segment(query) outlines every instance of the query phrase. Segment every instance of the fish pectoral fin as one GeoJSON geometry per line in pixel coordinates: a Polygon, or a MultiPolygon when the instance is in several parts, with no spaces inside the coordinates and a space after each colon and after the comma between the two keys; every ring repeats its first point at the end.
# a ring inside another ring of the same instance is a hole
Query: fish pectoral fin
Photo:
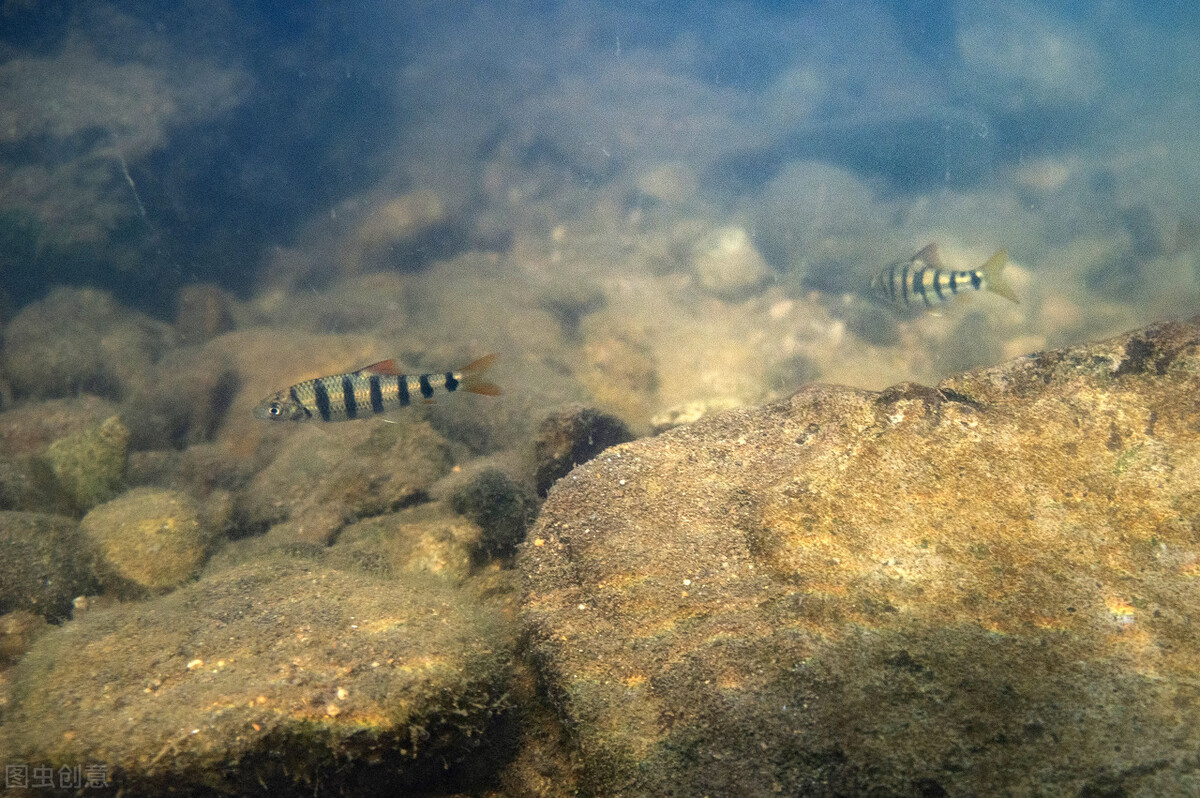
{"type": "Polygon", "coordinates": [[[938,269],[943,268],[936,242],[931,242],[914,255],[912,260],[915,261],[919,260],[932,267],[938,269]]]}
{"type": "Polygon", "coordinates": [[[387,359],[365,367],[360,370],[356,373],[383,376],[398,376],[402,373],[394,359],[387,359]]]}

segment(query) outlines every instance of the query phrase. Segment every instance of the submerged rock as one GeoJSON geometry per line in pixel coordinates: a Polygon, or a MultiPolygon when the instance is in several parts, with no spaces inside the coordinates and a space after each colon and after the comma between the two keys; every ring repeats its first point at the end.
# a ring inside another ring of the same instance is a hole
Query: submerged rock
{"type": "Polygon", "coordinates": [[[197,344],[205,342],[233,329],[235,299],[218,285],[213,283],[198,283],[181,287],[177,293],[175,329],[180,341],[187,344],[197,344]]]}
{"type": "Polygon", "coordinates": [[[273,539],[327,543],[346,524],[358,518],[385,513],[424,499],[431,485],[452,467],[449,446],[426,421],[399,414],[394,423],[364,421],[324,425],[295,425],[275,460],[257,475],[241,499],[243,523],[251,528],[269,525],[273,539]]]}
{"type": "Polygon", "coordinates": [[[20,659],[39,636],[49,629],[49,625],[43,617],[24,610],[16,610],[0,616],[0,668],[8,667],[20,659]]]}
{"type": "Polygon", "coordinates": [[[98,397],[85,395],[79,397],[26,404],[0,413],[0,509],[68,515],[79,511],[55,477],[45,456],[47,448],[58,440],[83,436],[101,427],[105,421],[118,411],[115,405],[98,397]]]}
{"type": "Polygon", "coordinates": [[[743,227],[729,226],[715,231],[698,244],[692,254],[692,267],[702,288],[721,299],[736,300],[744,299],[758,292],[770,276],[770,268],[743,227]]]}
{"type": "Polygon", "coordinates": [[[70,396],[80,391],[118,398],[144,382],[152,364],[171,342],[172,332],[166,325],[140,313],[122,307],[107,293],[96,289],[56,288],[44,299],[33,303],[22,309],[4,331],[4,345],[0,353],[5,373],[12,380],[14,391],[23,396],[43,397],[70,396]]]}
{"type": "Polygon", "coordinates": [[[693,423],[712,413],[730,409],[740,406],[741,402],[733,398],[723,397],[722,398],[693,400],[660,412],[651,418],[651,427],[654,433],[658,434],[672,428],[687,424],[693,423]]]}
{"type": "Polygon", "coordinates": [[[16,610],[25,610],[42,616],[51,621],[60,621],[71,616],[73,599],[79,595],[98,592],[99,585],[95,576],[96,556],[93,548],[80,533],[77,522],[70,518],[26,512],[0,512],[0,613],[16,610]]]}
{"type": "Polygon", "coordinates": [[[374,574],[400,578],[409,573],[439,576],[454,584],[469,578],[472,568],[472,552],[480,545],[480,527],[451,511],[441,503],[425,503],[398,512],[361,520],[348,526],[341,531],[335,544],[327,549],[330,564],[347,564],[374,574]]]}
{"type": "Polygon", "coordinates": [[[729,412],[631,444],[584,465],[554,487],[519,559],[527,581],[525,612],[532,648],[567,728],[573,729],[588,785],[598,794],[1194,794],[1200,787],[1193,760],[1200,741],[1200,639],[1192,631],[1200,618],[1200,327],[1200,317],[1185,324],[1163,324],[1102,343],[1039,354],[945,380],[934,389],[906,383],[879,393],[819,385],[762,408],[729,412]]]}
{"type": "Polygon", "coordinates": [[[647,416],[654,402],[660,385],[659,366],[648,332],[644,330],[613,328],[602,320],[595,324],[584,324],[585,339],[581,351],[582,357],[576,375],[598,405],[612,409],[622,416],[637,419],[647,416]]]}
{"type": "Polygon", "coordinates": [[[534,444],[535,483],[538,496],[545,496],[554,482],[567,474],[577,465],[591,459],[608,447],[634,439],[629,429],[619,418],[592,408],[579,406],[566,409],[549,415],[539,425],[534,444]]]}
{"type": "Polygon", "coordinates": [[[403,256],[407,248],[415,246],[422,238],[446,223],[448,219],[448,211],[441,197],[433,191],[420,190],[394,198],[377,206],[347,238],[340,256],[338,265],[345,274],[355,274],[367,267],[404,267],[410,265],[404,262],[403,256]]]}
{"type": "Polygon", "coordinates": [[[215,536],[213,525],[205,523],[199,507],[188,495],[176,491],[151,488],[135,488],[114,500],[98,506],[86,515],[80,525],[80,530],[94,545],[102,557],[102,579],[110,589],[120,594],[135,596],[167,591],[194,577],[208,555],[215,536]]]}
{"type": "Polygon", "coordinates": [[[97,426],[57,440],[47,448],[44,457],[61,489],[77,510],[84,512],[114,496],[120,484],[126,465],[130,432],[118,416],[112,416],[97,426]]]}
{"type": "Polygon", "coordinates": [[[137,794],[206,794],[294,793],[300,783],[320,794],[383,795],[469,781],[471,768],[485,773],[495,769],[489,757],[506,748],[506,734],[489,735],[505,705],[504,682],[513,643],[502,616],[465,602],[444,579],[409,573],[400,581],[279,555],[256,563],[221,570],[182,590],[150,601],[97,610],[40,637],[11,673],[12,695],[0,733],[0,748],[16,759],[55,767],[102,762],[121,787],[137,794]]]}
{"type": "Polygon", "coordinates": [[[178,348],[166,353],[154,367],[151,378],[123,404],[122,415],[132,431],[131,449],[177,448],[213,440],[239,385],[239,379],[228,356],[219,345],[178,348]]]}
{"type": "Polygon", "coordinates": [[[480,527],[482,533],[475,548],[475,558],[481,560],[512,557],[536,514],[537,502],[527,490],[498,469],[488,468],[476,474],[453,490],[449,498],[455,512],[464,515],[480,527]]]}

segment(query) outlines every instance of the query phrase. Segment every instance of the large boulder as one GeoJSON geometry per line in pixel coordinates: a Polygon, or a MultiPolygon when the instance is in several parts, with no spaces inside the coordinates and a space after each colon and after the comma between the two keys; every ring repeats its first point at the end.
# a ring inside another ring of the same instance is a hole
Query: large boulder
{"type": "Polygon", "coordinates": [[[1200,794],[1200,635],[1200,322],[1156,326],[1099,344],[1034,355],[946,380],[933,389],[907,383],[879,393],[820,385],[758,409],[735,410],[607,451],[556,483],[521,552],[527,632],[544,680],[579,749],[587,783],[599,794],[967,795],[972,794],[1200,794]]]}
{"type": "Polygon", "coordinates": [[[53,768],[103,765],[116,788],[131,795],[300,794],[387,795],[460,786],[493,771],[508,749],[508,736],[497,728],[508,704],[505,693],[513,640],[504,614],[478,603],[441,576],[408,572],[401,579],[278,553],[214,572],[168,596],[93,611],[40,636],[9,674],[11,693],[0,730],[0,747],[13,761],[36,762],[53,768]]]}

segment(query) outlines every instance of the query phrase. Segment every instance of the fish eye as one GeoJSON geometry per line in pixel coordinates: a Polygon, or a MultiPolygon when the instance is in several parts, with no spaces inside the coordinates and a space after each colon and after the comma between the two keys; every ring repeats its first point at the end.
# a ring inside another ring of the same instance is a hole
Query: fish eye
{"type": "Polygon", "coordinates": [[[269,409],[269,414],[273,416],[277,416],[281,414],[282,409],[279,403],[272,403],[269,409]]]}

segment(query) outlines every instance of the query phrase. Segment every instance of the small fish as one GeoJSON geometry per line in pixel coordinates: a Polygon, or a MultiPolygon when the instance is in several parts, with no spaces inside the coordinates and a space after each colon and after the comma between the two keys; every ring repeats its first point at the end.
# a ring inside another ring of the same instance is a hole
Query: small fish
{"type": "Polygon", "coordinates": [[[304,421],[318,419],[326,422],[348,420],[385,412],[408,405],[415,399],[429,404],[437,391],[454,392],[460,390],[494,397],[502,392],[499,387],[482,379],[481,374],[493,364],[496,355],[489,354],[456,371],[408,376],[400,373],[394,359],[385,360],[352,372],[307,380],[280,391],[260,402],[252,414],[257,418],[267,420],[304,421]]]}
{"type": "Polygon", "coordinates": [[[871,279],[872,289],[882,298],[896,305],[906,308],[923,303],[928,308],[947,301],[962,292],[986,290],[1017,303],[1016,295],[1001,273],[1007,263],[1006,250],[1000,249],[976,270],[948,270],[941,263],[936,244],[929,243],[908,261],[895,261],[871,279]]]}

